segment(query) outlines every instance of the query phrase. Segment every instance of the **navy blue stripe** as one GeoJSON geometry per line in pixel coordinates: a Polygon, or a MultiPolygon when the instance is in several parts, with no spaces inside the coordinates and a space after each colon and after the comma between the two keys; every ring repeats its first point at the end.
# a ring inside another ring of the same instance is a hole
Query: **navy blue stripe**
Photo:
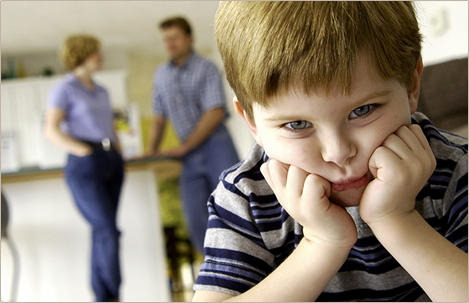
{"type": "Polygon", "coordinates": [[[392,301],[399,302],[414,301],[425,292],[421,289],[416,282],[412,282],[393,289],[386,290],[358,289],[336,293],[323,293],[318,297],[317,301],[325,302],[354,301],[392,301]]]}
{"type": "Polygon", "coordinates": [[[285,239],[282,246],[280,246],[276,248],[270,249],[270,251],[275,257],[276,264],[279,265],[289,256],[296,246],[296,236],[294,232],[290,232],[285,239]]]}
{"type": "Polygon", "coordinates": [[[458,228],[450,234],[447,238],[450,242],[455,243],[457,247],[466,252],[468,252],[467,244],[468,240],[468,232],[467,225],[465,225],[458,228]]]}
{"type": "Polygon", "coordinates": [[[277,208],[280,204],[277,199],[275,195],[273,194],[261,196],[251,193],[249,196],[249,201],[250,201],[252,206],[251,206],[253,210],[264,210],[273,209],[277,208]]]}
{"type": "Polygon", "coordinates": [[[216,285],[220,287],[232,290],[234,289],[243,293],[249,290],[252,286],[246,284],[239,281],[217,276],[209,276],[199,275],[197,278],[197,284],[202,285],[216,285]]]}
{"type": "Polygon", "coordinates": [[[261,240],[257,226],[252,222],[244,219],[216,204],[209,204],[209,215],[208,228],[222,228],[232,230],[234,230],[243,236],[256,243],[263,246],[264,244],[261,240]]]}
{"type": "Polygon", "coordinates": [[[247,200],[247,196],[242,192],[238,189],[236,185],[228,182],[224,180],[221,180],[221,182],[226,190],[239,196],[244,200],[247,200]]]}
{"type": "Polygon", "coordinates": [[[264,163],[263,161],[259,161],[258,163],[248,170],[243,172],[239,173],[239,175],[235,178],[233,183],[237,183],[241,180],[247,178],[247,179],[256,180],[263,180],[264,178],[261,172],[260,171],[260,166],[264,163]]]}
{"type": "MultiPolygon", "coordinates": [[[[243,260],[244,263],[251,264],[256,264],[255,268],[266,275],[272,271],[272,267],[267,263],[263,260],[252,255],[234,250],[213,248],[209,247],[205,247],[204,252],[206,256],[216,256],[223,255],[223,257],[227,259],[238,260],[243,260]]],[[[249,267],[238,264],[236,266],[244,270],[249,271],[253,271],[249,267]]],[[[211,263],[220,264],[224,264],[223,262],[217,261],[211,261],[211,263]]],[[[231,263],[228,265],[232,265],[231,263]]]]}

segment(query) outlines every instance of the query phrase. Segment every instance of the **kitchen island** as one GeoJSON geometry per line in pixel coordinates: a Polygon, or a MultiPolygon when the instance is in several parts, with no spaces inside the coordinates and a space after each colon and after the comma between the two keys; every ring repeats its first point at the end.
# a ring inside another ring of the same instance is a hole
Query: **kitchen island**
{"type": "MultiPolygon", "coordinates": [[[[18,250],[20,261],[20,277],[17,301],[39,302],[94,301],[90,283],[90,258],[91,240],[90,227],[77,209],[63,177],[63,169],[42,169],[35,167],[29,167],[13,173],[2,173],[2,191],[8,200],[10,212],[9,233],[18,250]]],[[[118,227],[121,232],[121,266],[122,276],[121,301],[146,302],[170,301],[171,297],[166,265],[165,243],[158,202],[157,178],[170,178],[178,176],[181,168],[181,163],[173,159],[146,158],[126,161],[125,168],[126,173],[118,213],[118,227]]],[[[2,244],[2,299],[8,299],[12,273],[11,257],[2,244]]]]}

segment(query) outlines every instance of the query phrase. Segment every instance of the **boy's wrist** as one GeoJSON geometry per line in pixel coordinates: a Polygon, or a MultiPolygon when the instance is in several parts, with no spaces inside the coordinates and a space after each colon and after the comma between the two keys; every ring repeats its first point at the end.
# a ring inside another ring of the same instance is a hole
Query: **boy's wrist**
{"type": "Polygon", "coordinates": [[[423,219],[419,213],[414,209],[409,212],[405,212],[394,215],[390,215],[382,218],[379,220],[365,221],[371,229],[378,239],[381,235],[384,235],[395,232],[401,231],[403,226],[411,226],[414,224],[419,224],[423,219]]]}
{"type": "Polygon", "coordinates": [[[419,213],[415,211],[415,198],[410,197],[398,199],[394,198],[392,202],[385,203],[384,206],[380,206],[379,199],[375,200],[372,207],[361,205],[359,210],[361,219],[371,228],[373,226],[389,226],[393,224],[397,224],[398,221],[406,220],[409,219],[414,212],[419,213]],[[396,200],[400,201],[397,204],[396,200]]]}
{"type": "Polygon", "coordinates": [[[334,242],[328,241],[321,239],[316,238],[312,239],[306,238],[308,237],[304,237],[301,241],[306,248],[312,250],[317,251],[319,250],[325,252],[337,254],[343,253],[346,257],[352,248],[356,241],[356,239],[351,244],[351,241],[347,242],[343,241],[344,242],[334,242]]]}

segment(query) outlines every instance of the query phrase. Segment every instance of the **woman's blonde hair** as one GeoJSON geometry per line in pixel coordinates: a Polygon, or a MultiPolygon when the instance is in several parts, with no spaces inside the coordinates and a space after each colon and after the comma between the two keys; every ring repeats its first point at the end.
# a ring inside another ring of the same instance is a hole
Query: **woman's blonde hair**
{"type": "Polygon", "coordinates": [[[59,51],[59,57],[60,61],[65,68],[71,71],[82,64],[89,56],[99,51],[101,46],[100,41],[93,36],[82,34],[78,35],[74,35],[67,37],[65,41],[62,44],[59,51]]]}
{"type": "Polygon", "coordinates": [[[413,6],[410,2],[354,1],[284,1],[231,1],[220,3],[215,19],[215,37],[226,71],[227,79],[252,122],[252,103],[256,102],[263,106],[268,107],[266,99],[295,86],[307,93],[323,88],[326,92],[339,88],[346,94],[350,93],[355,58],[359,52],[367,51],[380,76],[384,79],[397,78],[409,91],[413,85],[412,75],[420,58],[421,48],[421,37],[413,6]]]}

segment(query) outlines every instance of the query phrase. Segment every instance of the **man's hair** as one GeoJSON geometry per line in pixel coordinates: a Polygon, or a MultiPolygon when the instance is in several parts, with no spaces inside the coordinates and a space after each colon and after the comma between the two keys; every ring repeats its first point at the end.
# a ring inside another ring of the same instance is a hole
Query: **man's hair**
{"type": "Polygon", "coordinates": [[[160,29],[164,30],[171,27],[175,26],[178,27],[183,30],[183,32],[187,35],[191,36],[192,34],[192,30],[190,25],[186,19],[182,17],[175,17],[164,20],[160,24],[160,29]]]}
{"type": "Polygon", "coordinates": [[[413,87],[413,74],[421,55],[421,37],[418,24],[412,3],[408,2],[305,1],[231,1],[220,3],[215,18],[215,37],[226,71],[227,79],[251,121],[254,121],[252,113],[252,103],[256,102],[263,106],[268,107],[266,99],[292,88],[298,89],[307,94],[317,90],[323,90],[327,93],[334,89],[341,89],[345,95],[350,93],[354,63],[358,53],[366,52],[379,75],[385,80],[395,78],[409,90],[413,87]]]}
{"type": "Polygon", "coordinates": [[[62,44],[59,51],[59,59],[63,66],[70,71],[81,65],[89,56],[99,51],[101,46],[100,41],[95,37],[90,35],[82,34],[72,35],[66,38],[62,44]]]}

